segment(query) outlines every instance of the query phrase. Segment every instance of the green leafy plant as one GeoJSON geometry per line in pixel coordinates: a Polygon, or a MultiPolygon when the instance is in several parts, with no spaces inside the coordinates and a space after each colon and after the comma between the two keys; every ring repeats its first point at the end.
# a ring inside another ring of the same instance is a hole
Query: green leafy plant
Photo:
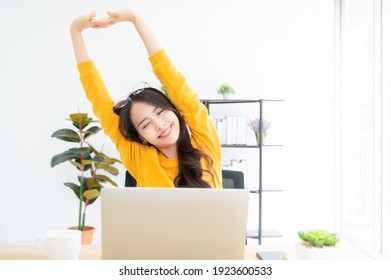
{"type": "Polygon", "coordinates": [[[228,93],[231,94],[235,94],[236,92],[234,88],[230,85],[228,83],[224,83],[219,86],[221,87],[219,87],[217,92],[220,94],[224,94],[228,93]]]}
{"type": "Polygon", "coordinates": [[[63,162],[70,162],[78,171],[78,183],[66,182],[63,184],[70,188],[79,200],[78,230],[84,230],[86,212],[87,206],[95,202],[100,195],[100,191],[104,186],[105,182],[117,187],[118,185],[106,175],[97,173],[100,171],[104,171],[112,175],[116,176],[119,172],[117,168],[113,166],[116,163],[121,163],[121,161],[107,156],[102,152],[97,151],[93,146],[85,141],[85,140],[99,132],[101,128],[97,126],[89,126],[93,123],[97,122],[84,113],[75,113],[70,115],[70,119],[68,119],[77,130],[65,128],[55,131],[51,136],[61,140],[77,144],[76,146],[52,157],[51,162],[51,168],[63,162]]]}
{"type": "Polygon", "coordinates": [[[299,238],[303,241],[303,245],[307,246],[308,247],[316,247],[321,248],[324,246],[335,246],[339,241],[340,240],[337,234],[329,232],[325,230],[319,229],[314,229],[306,232],[303,231],[299,231],[298,234],[299,238]]]}

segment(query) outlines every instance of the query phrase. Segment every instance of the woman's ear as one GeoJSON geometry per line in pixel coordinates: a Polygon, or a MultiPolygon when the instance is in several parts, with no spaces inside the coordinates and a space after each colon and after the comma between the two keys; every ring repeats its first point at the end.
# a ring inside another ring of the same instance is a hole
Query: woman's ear
{"type": "Polygon", "coordinates": [[[142,142],[143,145],[148,145],[149,144],[148,141],[139,134],[138,135],[138,136],[142,142]]]}

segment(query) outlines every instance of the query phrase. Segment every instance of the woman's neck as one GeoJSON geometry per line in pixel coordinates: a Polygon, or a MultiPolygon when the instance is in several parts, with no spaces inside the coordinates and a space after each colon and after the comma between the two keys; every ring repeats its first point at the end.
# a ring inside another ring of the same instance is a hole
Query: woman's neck
{"type": "Polygon", "coordinates": [[[175,145],[175,147],[159,148],[159,151],[167,158],[177,158],[177,148],[175,145]]]}

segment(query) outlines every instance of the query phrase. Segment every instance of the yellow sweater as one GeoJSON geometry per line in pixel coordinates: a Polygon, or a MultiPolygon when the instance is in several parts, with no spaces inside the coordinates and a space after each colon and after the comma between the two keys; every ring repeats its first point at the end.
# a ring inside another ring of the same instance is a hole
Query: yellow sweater
{"type": "MultiPolygon", "coordinates": [[[[92,61],[87,61],[78,64],[78,68],[81,81],[88,99],[91,102],[94,113],[99,119],[105,134],[109,136],[115,145],[120,155],[122,162],[125,167],[137,181],[138,187],[174,187],[174,180],[178,172],[178,158],[167,158],[154,147],[148,147],[136,142],[126,140],[120,133],[118,127],[118,117],[113,111],[114,103],[107,90],[99,72],[92,61]]],[[[213,161],[213,165],[211,171],[214,176],[214,180],[210,183],[213,188],[222,188],[221,167],[221,149],[218,135],[205,107],[200,101],[198,97],[187,84],[185,78],[175,68],[167,56],[164,50],[160,50],[149,57],[154,73],[166,90],[170,99],[176,106],[183,116],[191,132],[191,140],[193,147],[199,149],[209,155],[213,161]]],[[[207,169],[207,162],[202,158],[201,163],[203,168],[207,169]]],[[[210,182],[210,176],[205,172],[203,179],[210,182]]]]}

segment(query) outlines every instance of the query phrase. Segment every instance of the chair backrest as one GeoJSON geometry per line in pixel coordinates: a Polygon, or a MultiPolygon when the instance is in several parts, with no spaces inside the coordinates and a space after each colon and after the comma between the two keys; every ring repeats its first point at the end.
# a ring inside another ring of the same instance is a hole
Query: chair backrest
{"type": "Polygon", "coordinates": [[[244,189],[244,174],[242,171],[226,170],[222,170],[223,188],[238,189],[244,189]]]}
{"type": "MultiPolygon", "coordinates": [[[[244,176],[243,172],[239,171],[227,170],[222,170],[223,188],[234,189],[244,189],[244,176]]],[[[126,170],[125,187],[135,187],[137,186],[137,182],[133,176],[127,171],[126,170]]]]}
{"type": "Polygon", "coordinates": [[[125,187],[135,187],[137,186],[137,182],[135,178],[127,171],[126,172],[125,183],[125,187]]]}

